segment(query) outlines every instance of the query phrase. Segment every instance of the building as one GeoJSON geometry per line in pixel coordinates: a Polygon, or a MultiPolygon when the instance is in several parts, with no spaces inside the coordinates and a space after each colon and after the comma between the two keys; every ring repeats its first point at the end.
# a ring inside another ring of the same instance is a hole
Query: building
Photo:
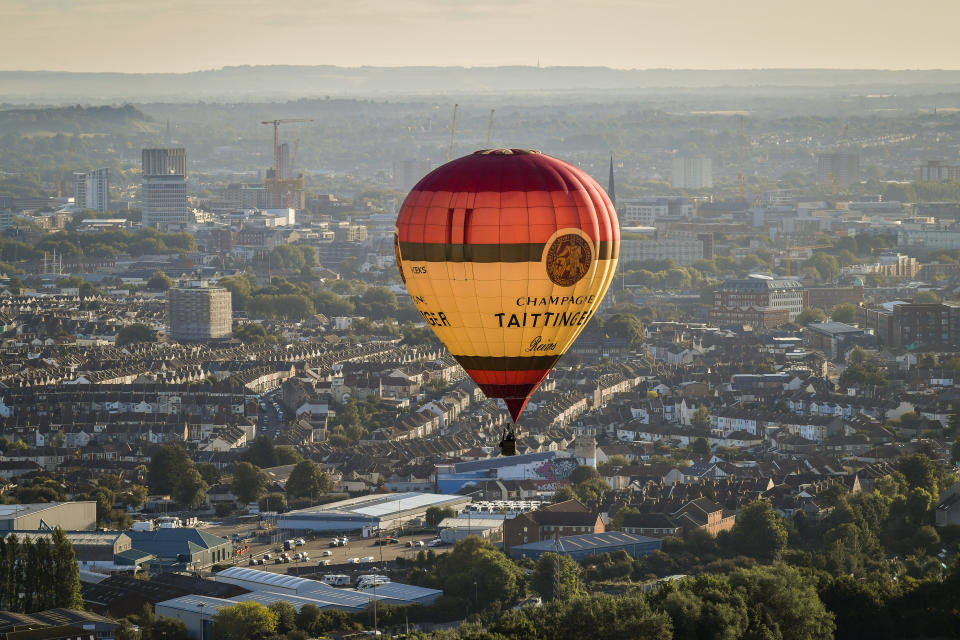
{"type": "Polygon", "coordinates": [[[16,613],[9,611],[0,611],[0,637],[11,640],[112,640],[119,623],[98,614],[74,609],[59,608],[26,614],[16,613]]]}
{"type": "Polygon", "coordinates": [[[858,308],[858,323],[865,329],[872,330],[881,346],[911,350],[923,347],[940,346],[955,346],[960,340],[960,304],[947,302],[939,303],[918,304],[896,301],[874,309],[858,308]]]}
{"type": "Polygon", "coordinates": [[[485,517],[478,515],[469,517],[445,518],[439,523],[437,528],[441,539],[444,543],[451,544],[470,536],[478,536],[496,542],[501,538],[505,517],[485,517]]]}
{"type": "Polygon", "coordinates": [[[100,211],[106,211],[110,209],[109,192],[109,171],[106,167],[89,172],[73,174],[74,180],[74,204],[80,208],[100,211]]]}
{"type": "Polygon", "coordinates": [[[132,548],[155,557],[155,564],[166,570],[200,570],[219,562],[225,562],[233,557],[233,545],[229,540],[191,527],[173,528],[161,527],[151,531],[139,531],[133,530],[125,532],[130,539],[132,548]]]}
{"type": "MultiPolygon", "coordinates": [[[[130,537],[123,532],[115,531],[64,531],[66,538],[73,546],[80,569],[97,569],[109,571],[134,571],[137,566],[129,564],[127,560],[132,554],[132,543],[130,537]]],[[[8,535],[17,535],[20,540],[29,539],[36,540],[42,538],[50,540],[53,533],[45,531],[24,531],[12,532],[8,535]]]]}
{"type": "Polygon", "coordinates": [[[232,328],[232,300],[230,291],[223,288],[213,288],[202,286],[184,288],[173,288],[168,293],[168,318],[171,338],[180,342],[195,342],[227,338],[231,336],[232,328]]]}
{"type": "Polygon", "coordinates": [[[621,200],[618,210],[618,215],[622,227],[645,226],[653,226],[658,219],[692,217],[694,212],[694,206],[686,198],[679,196],[654,196],[621,200]]]}
{"type": "Polygon", "coordinates": [[[673,162],[672,187],[677,188],[700,189],[713,187],[712,170],[712,160],[704,157],[674,157],[673,162]]]}
{"type": "Polygon", "coordinates": [[[551,539],[556,535],[563,537],[593,533],[604,533],[605,527],[602,518],[597,514],[590,511],[578,501],[572,500],[544,507],[538,510],[519,514],[514,518],[503,521],[503,547],[506,553],[516,546],[551,539]]]}
{"type": "Polygon", "coordinates": [[[960,229],[943,226],[938,227],[930,226],[918,229],[898,229],[898,247],[907,247],[913,250],[925,253],[940,250],[952,250],[960,248],[960,229]]]}
{"type": "Polygon", "coordinates": [[[841,304],[849,304],[856,307],[863,303],[864,297],[864,289],[862,285],[860,286],[836,287],[816,287],[806,288],[805,292],[807,296],[807,306],[822,309],[828,311],[841,304]]]}
{"type": "Polygon", "coordinates": [[[920,181],[960,181],[960,166],[956,165],[950,165],[942,161],[936,160],[930,160],[925,165],[920,166],[920,181]]]}
{"type": "Polygon", "coordinates": [[[866,335],[866,330],[839,322],[810,323],[804,330],[804,338],[808,345],[825,353],[830,360],[838,360],[850,348],[863,342],[862,338],[866,335]]]}
{"type": "Polygon", "coordinates": [[[409,159],[408,160],[396,161],[393,162],[393,178],[394,188],[399,191],[409,191],[422,178],[432,170],[432,164],[428,161],[409,159]]]}
{"type": "Polygon", "coordinates": [[[796,280],[758,275],[752,275],[744,279],[728,280],[721,284],[714,294],[714,307],[709,314],[709,321],[714,325],[747,324],[757,327],[766,328],[778,326],[794,320],[804,307],[804,290],[802,284],[796,280]]]}
{"type": "Polygon", "coordinates": [[[36,531],[59,527],[65,530],[80,531],[93,531],[96,527],[96,501],[75,501],[73,502],[63,502],[9,505],[0,505],[0,531],[36,531]]]}
{"type": "Polygon", "coordinates": [[[471,498],[465,496],[409,492],[403,493],[366,495],[346,500],[283,513],[278,520],[278,528],[301,532],[338,532],[362,530],[366,536],[378,529],[394,529],[411,520],[424,518],[429,507],[450,507],[458,511],[471,502],[471,498]]]}
{"type": "Polygon", "coordinates": [[[510,556],[515,559],[530,558],[536,561],[545,553],[559,552],[579,562],[591,556],[611,553],[623,550],[633,558],[638,558],[660,549],[662,545],[661,539],[620,532],[606,532],[597,534],[579,535],[562,538],[557,541],[551,539],[514,546],[510,551],[510,556]]]}
{"type": "Polygon", "coordinates": [[[186,190],[186,153],[184,149],[142,149],[142,186],[141,201],[143,226],[149,226],[165,231],[183,229],[189,221],[189,211],[186,190]]]}
{"type": "Polygon", "coordinates": [[[679,233],[657,233],[653,236],[645,232],[647,228],[628,227],[621,230],[620,263],[627,264],[634,262],[672,260],[680,266],[687,266],[704,258],[704,241],[697,236],[679,233]]]}
{"type": "Polygon", "coordinates": [[[817,159],[817,173],[818,181],[822,184],[851,185],[860,181],[860,161],[859,154],[851,153],[833,153],[831,154],[818,154],[817,159]]]}

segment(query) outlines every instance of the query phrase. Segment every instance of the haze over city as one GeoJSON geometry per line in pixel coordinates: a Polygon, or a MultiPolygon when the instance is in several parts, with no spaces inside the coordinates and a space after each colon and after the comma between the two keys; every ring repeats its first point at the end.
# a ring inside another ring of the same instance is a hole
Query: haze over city
{"type": "Polygon", "coordinates": [[[3,0],[0,67],[0,640],[351,640],[386,636],[411,640],[926,640],[960,637],[960,90],[959,3],[878,1],[456,0],[285,0],[3,0]]]}

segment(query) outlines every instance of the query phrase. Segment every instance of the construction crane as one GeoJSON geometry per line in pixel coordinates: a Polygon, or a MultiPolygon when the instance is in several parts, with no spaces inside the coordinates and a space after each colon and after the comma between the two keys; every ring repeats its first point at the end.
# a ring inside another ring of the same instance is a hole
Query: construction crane
{"type": "Polygon", "coordinates": [[[69,150],[65,160],[57,177],[57,198],[62,198],[63,194],[63,181],[71,159],[76,147],[76,143],[73,142],[69,150]]]}
{"type": "Polygon", "coordinates": [[[448,149],[447,158],[448,163],[452,158],[456,123],[456,119],[458,108],[458,104],[455,103],[453,113],[450,135],[450,141],[448,149]]]}
{"type": "Polygon", "coordinates": [[[262,121],[261,124],[268,125],[273,125],[274,157],[274,170],[272,182],[272,197],[274,208],[280,208],[280,200],[279,179],[280,165],[279,126],[283,124],[302,122],[314,122],[313,118],[286,118],[267,121],[262,121]]]}
{"type": "Polygon", "coordinates": [[[489,148],[491,140],[492,129],[495,110],[491,108],[489,119],[488,130],[486,140],[486,144],[485,146],[489,148]]]}

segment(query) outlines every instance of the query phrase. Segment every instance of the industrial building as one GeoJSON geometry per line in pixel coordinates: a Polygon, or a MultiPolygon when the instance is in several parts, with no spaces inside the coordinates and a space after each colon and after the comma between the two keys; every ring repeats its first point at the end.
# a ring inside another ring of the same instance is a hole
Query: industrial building
{"type": "Polygon", "coordinates": [[[155,227],[162,231],[174,231],[183,229],[188,222],[189,211],[186,190],[186,152],[184,148],[168,149],[142,149],[142,187],[141,198],[143,227],[155,227]]]}
{"type": "Polygon", "coordinates": [[[452,544],[469,536],[478,536],[496,542],[502,539],[502,535],[505,517],[475,516],[470,517],[446,518],[438,524],[438,529],[441,540],[447,544],[452,544]]]}
{"type": "Polygon", "coordinates": [[[125,532],[131,541],[132,549],[154,556],[156,564],[168,570],[195,570],[208,567],[213,564],[231,559],[233,552],[233,545],[229,540],[194,528],[162,528],[149,531],[138,531],[134,530],[125,532]]]}
{"type": "Polygon", "coordinates": [[[579,562],[590,556],[623,551],[635,559],[661,549],[662,540],[655,538],[620,532],[606,532],[602,533],[563,537],[557,542],[551,539],[514,546],[510,549],[510,554],[515,560],[526,557],[536,560],[545,553],[559,552],[579,562]]]}
{"type": "Polygon", "coordinates": [[[168,310],[170,337],[179,342],[198,342],[228,338],[232,335],[232,299],[230,290],[222,288],[214,288],[197,285],[184,288],[173,288],[168,293],[168,310]]]}
{"type": "Polygon", "coordinates": [[[53,529],[59,527],[65,530],[78,531],[93,531],[96,527],[96,501],[76,501],[74,502],[63,502],[9,505],[0,505],[0,531],[37,531],[43,529],[53,529]]]}
{"type": "Polygon", "coordinates": [[[315,531],[342,532],[360,530],[367,536],[377,529],[389,529],[398,528],[404,523],[425,517],[426,510],[431,507],[450,507],[458,511],[471,502],[471,498],[463,496],[409,492],[403,493],[367,495],[360,497],[283,513],[278,518],[278,528],[293,531],[315,531]]]}
{"type": "Polygon", "coordinates": [[[233,585],[245,589],[250,592],[226,598],[196,595],[188,595],[157,603],[155,607],[156,615],[175,618],[184,622],[192,638],[198,640],[207,637],[207,631],[218,610],[241,602],[257,602],[266,606],[279,601],[290,603],[298,612],[305,604],[311,604],[321,609],[338,609],[354,613],[363,612],[373,600],[384,604],[399,606],[418,604],[431,605],[442,595],[442,591],[398,583],[388,583],[364,590],[335,588],[318,581],[234,566],[215,575],[217,583],[233,585]]]}

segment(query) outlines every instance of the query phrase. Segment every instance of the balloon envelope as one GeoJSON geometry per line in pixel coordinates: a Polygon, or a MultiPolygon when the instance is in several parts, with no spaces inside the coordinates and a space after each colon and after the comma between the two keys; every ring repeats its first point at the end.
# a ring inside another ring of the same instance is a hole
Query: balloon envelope
{"type": "Polygon", "coordinates": [[[511,149],[484,150],[449,162],[428,174],[412,189],[399,210],[395,239],[396,257],[401,276],[419,312],[446,347],[488,397],[502,398],[516,422],[528,399],[591,318],[613,279],[619,253],[619,225],[614,207],[601,187],[583,171],[562,161],[534,151],[511,149]]]}

